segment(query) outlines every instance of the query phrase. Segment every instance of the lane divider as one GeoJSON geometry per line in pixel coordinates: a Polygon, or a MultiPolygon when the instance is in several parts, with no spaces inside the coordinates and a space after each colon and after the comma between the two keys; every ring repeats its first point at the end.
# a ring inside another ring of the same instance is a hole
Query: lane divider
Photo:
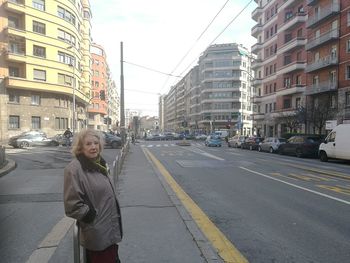
{"type": "Polygon", "coordinates": [[[225,263],[248,263],[248,261],[238,250],[226,237],[218,228],[197,205],[177,183],[171,175],[161,163],[148,149],[144,149],[144,152],[157,168],[164,178],[169,185],[192,217],[198,226],[206,237],[212,244],[221,258],[223,259],[225,263]]]}

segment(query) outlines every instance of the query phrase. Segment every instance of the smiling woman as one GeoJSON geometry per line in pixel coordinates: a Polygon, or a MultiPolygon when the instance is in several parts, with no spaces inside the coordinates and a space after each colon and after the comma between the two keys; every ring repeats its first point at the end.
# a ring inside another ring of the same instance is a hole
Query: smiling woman
{"type": "Polygon", "coordinates": [[[81,244],[86,250],[88,262],[93,263],[103,262],[108,263],[120,262],[118,254],[118,244],[122,238],[122,226],[120,209],[115,192],[116,192],[108,176],[108,167],[106,161],[102,158],[101,153],[104,143],[100,133],[94,130],[84,129],[76,137],[74,141],[72,152],[75,157],[73,161],[65,168],[64,175],[64,203],[66,215],[75,219],[79,222],[81,230],[80,240],[81,244]]]}

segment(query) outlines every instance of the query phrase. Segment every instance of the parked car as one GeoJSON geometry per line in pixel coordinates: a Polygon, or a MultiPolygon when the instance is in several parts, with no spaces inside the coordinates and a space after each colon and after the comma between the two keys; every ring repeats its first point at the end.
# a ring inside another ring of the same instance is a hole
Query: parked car
{"type": "Polygon", "coordinates": [[[272,137],[268,137],[263,140],[263,141],[259,143],[258,149],[259,153],[260,151],[264,151],[272,153],[277,152],[281,144],[286,143],[287,140],[284,138],[272,137]]]}
{"type": "Polygon", "coordinates": [[[195,140],[206,140],[207,136],[208,135],[203,134],[199,134],[195,136],[195,140]]]}
{"type": "Polygon", "coordinates": [[[245,139],[244,142],[241,143],[241,148],[244,149],[257,150],[260,142],[264,139],[260,137],[249,137],[245,139]]]}
{"type": "Polygon", "coordinates": [[[228,147],[240,148],[242,143],[243,143],[246,138],[246,136],[238,135],[236,135],[234,136],[228,140],[228,147]]]}
{"type": "Polygon", "coordinates": [[[205,143],[206,146],[211,147],[211,146],[220,147],[222,146],[222,142],[220,137],[216,135],[209,135],[206,140],[205,143]]]}
{"type": "Polygon", "coordinates": [[[346,160],[350,160],[350,142],[349,138],[350,132],[350,124],[340,124],[334,128],[326,138],[322,144],[320,145],[318,154],[321,161],[326,162],[330,158],[341,159],[346,160]]]}
{"type": "Polygon", "coordinates": [[[288,139],[286,143],[280,145],[278,153],[283,154],[296,155],[297,157],[310,156],[317,156],[319,147],[322,141],[322,137],[318,135],[296,135],[288,139]]]}
{"type": "Polygon", "coordinates": [[[66,137],[62,134],[58,134],[56,135],[55,135],[52,139],[58,142],[58,144],[63,146],[72,145],[73,139],[73,137],[69,137],[69,138],[66,137]]]}
{"type": "Polygon", "coordinates": [[[167,140],[174,140],[175,137],[174,134],[175,133],[167,132],[165,133],[164,134],[164,139],[167,140]]]}
{"type": "Polygon", "coordinates": [[[46,134],[40,131],[28,131],[30,132],[25,132],[17,136],[14,136],[9,139],[9,143],[7,143],[15,148],[24,148],[32,146],[57,146],[60,144],[53,138],[47,138],[46,134]]]}
{"type": "Polygon", "coordinates": [[[103,132],[103,137],[105,141],[105,146],[109,146],[115,149],[118,148],[119,148],[123,145],[122,144],[121,138],[115,135],[109,133],[103,132]]]}

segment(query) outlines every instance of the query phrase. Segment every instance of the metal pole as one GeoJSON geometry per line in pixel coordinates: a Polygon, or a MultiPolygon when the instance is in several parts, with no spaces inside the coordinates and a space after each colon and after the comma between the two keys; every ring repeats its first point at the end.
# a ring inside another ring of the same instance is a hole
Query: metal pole
{"type": "Polygon", "coordinates": [[[125,128],[124,101],[124,83],[123,64],[123,42],[120,42],[120,59],[121,67],[120,86],[120,119],[121,133],[122,145],[124,145],[126,140],[125,128]]]}
{"type": "Polygon", "coordinates": [[[74,136],[75,128],[75,110],[76,106],[75,93],[75,85],[76,87],[75,81],[76,83],[75,74],[75,58],[74,56],[73,66],[72,64],[73,68],[73,117],[72,121],[73,119],[72,132],[74,136]]]}

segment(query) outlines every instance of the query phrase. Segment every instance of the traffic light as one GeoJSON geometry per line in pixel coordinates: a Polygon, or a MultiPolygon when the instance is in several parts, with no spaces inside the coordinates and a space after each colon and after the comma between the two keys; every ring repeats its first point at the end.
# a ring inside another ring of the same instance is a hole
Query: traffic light
{"type": "Polygon", "coordinates": [[[105,91],[104,90],[100,90],[100,100],[103,100],[104,102],[105,98],[105,91]]]}

